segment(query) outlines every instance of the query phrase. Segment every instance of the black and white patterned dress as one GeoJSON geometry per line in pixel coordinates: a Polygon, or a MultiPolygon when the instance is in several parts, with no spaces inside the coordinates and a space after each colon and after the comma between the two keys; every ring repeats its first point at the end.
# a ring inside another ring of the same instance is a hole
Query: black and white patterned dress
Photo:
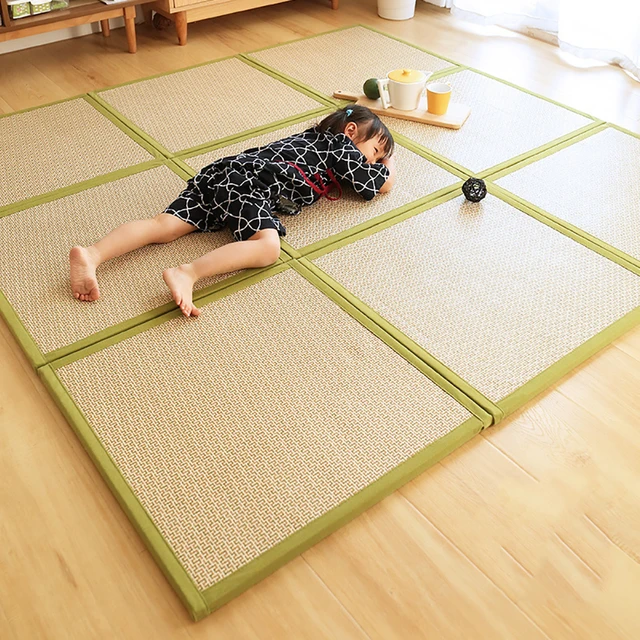
{"type": "Polygon", "coordinates": [[[340,190],[340,183],[349,185],[366,200],[372,200],[389,177],[389,169],[381,163],[368,164],[365,157],[344,133],[335,134],[313,127],[303,132],[233,156],[222,158],[205,167],[189,181],[187,187],[165,211],[204,231],[215,231],[228,226],[236,240],[246,240],[262,229],[273,228],[282,236],[286,235],[286,229],[274,212],[281,197],[299,205],[310,205],[323,196],[333,199],[330,192],[335,189],[340,190]]]}

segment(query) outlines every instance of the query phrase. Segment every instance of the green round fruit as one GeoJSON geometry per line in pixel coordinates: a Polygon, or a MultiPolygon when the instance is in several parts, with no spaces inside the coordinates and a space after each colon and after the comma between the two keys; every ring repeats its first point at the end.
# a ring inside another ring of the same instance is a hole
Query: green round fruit
{"type": "Polygon", "coordinates": [[[363,91],[367,98],[374,100],[378,99],[380,97],[377,79],[371,78],[366,80],[363,86],[363,91]]]}

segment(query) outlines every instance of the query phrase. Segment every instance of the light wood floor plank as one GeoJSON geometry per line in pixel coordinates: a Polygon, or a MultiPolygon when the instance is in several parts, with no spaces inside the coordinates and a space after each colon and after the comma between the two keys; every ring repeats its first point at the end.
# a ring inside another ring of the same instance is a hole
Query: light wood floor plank
{"type": "Polygon", "coordinates": [[[359,518],[346,529],[338,532],[305,553],[304,557],[372,638],[382,640],[401,637],[451,639],[476,637],[498,639],[525,638],[533,640],[546,637],[527,616],[499,589],[424,516],[398,494],[394,494],[359,518]]]}

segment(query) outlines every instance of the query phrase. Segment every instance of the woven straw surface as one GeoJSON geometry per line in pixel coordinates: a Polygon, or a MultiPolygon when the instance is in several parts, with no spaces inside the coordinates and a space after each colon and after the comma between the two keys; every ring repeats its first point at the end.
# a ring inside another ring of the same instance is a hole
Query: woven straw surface
{"type": "Polygon", "coordinates": [[[371,307],[493,401],[499,401],[603,329],[640,304],[640,280],[630,272],[490,195],[480,204],[470,204],[462,196],[313,261],[371,307]]]}
{"type": "Polygon", "coordinates": [[[152,156],[83,99],[76,99],[0,119],[0,206],[4,206],[152,159],[152,156]]]}
{"type": "MultiPolygon", "coordinates": [[[[310,208],[305,208],[299,216],[282,215],[281,219],[287,229],[287,242],[298,248],[305,246],[347,229],[397,208],[457,182],[459,178],[411,151],[397,145],[396,150],[398,170],[395,186],[389,193],[380,195],[367,203],[353,191],[345,189],[342,197],[337,203],[323,199],[316,203],[310,208]]],[[[248,148],[261,146],[273,141],[301,131],[315,124],[320,119],[308,121],[235,144],[186,160],[190,165],[198,170],[217,159],[238,153],[248,148]]]]}
{"type": "Polygon", "coordinates": [[[354,494],[466,420],[470,414],[423,375],[291,269],[204,307],[204,313],[198,320],[174,319],[64,367],[58,375],[166,540],[200,590],[213,585],[354,494]]]}
{"type": "Polygon", "coordinates": [[[611,128],[592,136],[540,160],[498,180],[498,184],[552,214],[571,223],[636,258],[640,259],[640,183],[638,179],[638,159],[640,155],[640,140],[634,137],[611,128]]]}
{"type": "Polygon", "coordinates": [[[446,81],[453,87],[451,100],[471,107],[471,114],[461,129],[456,130],[427,126],[409,121],[392,118],[383,118],[387,125],[415,141],[476,173],[527,152],[593,122],[580,115],[480,74],[467,70],[446,76],[446,81]]]}
{"type": "Polygon", "coordinates": [[[447,62],[413,47],[362,27],[355,27],[298,41],[250,54],[250,57],[275,69],[327,95],[331,95],[337,90],[360,93],[365,80],[372,77],[383,78],[392,70],[406,67],[434,72],[453,66],[447,62]]]}
{"type": "Polygon", "coordinates": [[[237,59],[229,59],[214,63],[108,90],[100,94],[102,98],[166,148],[174,152],[209,142],[290,117],[323,106],[314,100],[237,59]]]}
{"type": "MultiPolygon", "coordinates": [[[[68,256],[71,246],[91,244],[120,224],[135,219],[151,217],[162,211],[177,195],[185,183],[166,167],[159,167],[20,212],[0,218],[0,288],[37,344],[44,353],[70,344],[108,327],[171,301],[170,293],[162,278],[162,272],[165,268],[187,262],[231,240],[231,233],[193,233],[174,242],[162,245],[151,245],[103,264],[97,271],[102,297],[97,301],[88,303],[75,300],[70,293],[68,256]]],[[[224,275],[199,281],[196,286],[200,288],[221,280],[224,275]]]]}

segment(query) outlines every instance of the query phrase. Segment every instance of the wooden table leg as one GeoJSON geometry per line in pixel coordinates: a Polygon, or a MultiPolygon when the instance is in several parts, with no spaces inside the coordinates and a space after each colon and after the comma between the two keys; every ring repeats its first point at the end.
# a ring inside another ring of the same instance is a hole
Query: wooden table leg
{"type": "Polygon", "coordinates": [[[135,6],[127,6],[123,8],[124,12],[125,26],[128,45],[128,49],[130,53],[135,53],[137,49],[135,22],[136,13],[135,6]]]}
{"type": "Polygon", "coordinates": [[[152,21],[153,11],[149,5],[145,4],[146,5],[142,5],[142,7],[144,19],[145,24],[150,25],[152,25],[152,21]]]}
{"type": "Polygon", "coordinates": [[[338,9],[339,1],[340,0],[331,0],[331,7],[333,10],[337,10],[338,9]]]}
{"type": "Polygon", "coordinates": [[[173,15],[175,22],[178,41],[180,46],[186,45],[187,41],[187,23],[186,12],[182,11],[174,14],[173,15]]]}
{"type": "Polygon", "coordinates": [[[109,37],[110,35],[110,28],[109,21],[110,20],[106,19],[100,21],[102,33],[104,37],[109,37]]]}

